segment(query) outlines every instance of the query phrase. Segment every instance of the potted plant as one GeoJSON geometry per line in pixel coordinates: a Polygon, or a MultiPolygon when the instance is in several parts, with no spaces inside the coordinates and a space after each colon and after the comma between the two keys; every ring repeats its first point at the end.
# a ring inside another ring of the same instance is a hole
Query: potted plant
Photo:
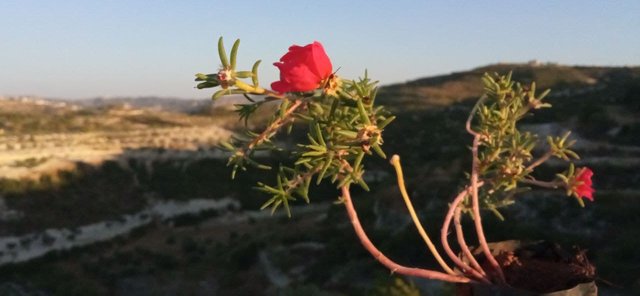
{"type": "Polygon", "coordinates": [[[226,95],[240,94],[246,97],[248,103],[236,105],[239,117],[245,120],[266,103],[275,102],[279,107],[264,130],[235,137],[220,145],[231,154],[228,163],[232,168],[232,177],[249,166],[265,169],[272,168],[255,160],[255,151],[277,148],[272,140],[278,132],[289,128],[296,122],[306,123],[308,127],[307,143],[298,143],[293,154],[295,160],[291,165],[279,167],[275,185],[258,184],[258,189],[271,196],[261,208],[283,209],[290,215],[289,203],[298,199],[309,202],[309,185],[327,180],[335,184],[341,193],[338,201],[344,205],[356,234],[364,247],[375,259],[395,273],[411,276],[463,284],[460,292],[469,295],[547,293],[551,295],[595,295],[594,270],[583,253],[569,254],[559,250],[542,248],[540,244],[523,244],[519,242],[488,243],[483,230],[481,208],[502,217],[498,210],[515,202],[518,195],[532,186],[563,190],[583,207],[585,199],[593,200],[592,171],[585,167],[576,168],[570,161],[579,157],[571,148],[575,141],[569,139],[569,133],[557,137],[547,136],[547,152],[534,158],[533,151],[539,140],[538,135],[520,130],[517,123],[535,110],[551,106],[543,101],[549,90],[537,95],[535,83],[525,86],[513,81],[510,75],[486,74],[482,77],[485,93],[477,102],[466,121],[466,130],[471,137],[472,164],[467,184],[450,203],[440,233],[441,247],[449,261],[445,260],[421,224],[405,187],[400,157],[396,155],[391,157],[401,195],[416,227],[428,248],[441,267],[441,271],[400,265],[380,251],[370,239],[360,223],[351,195],[351,186],[359,186],[368,192],[369,188],[364,179],[364,157],[373,154],[386,158],[382,149],[384,128],[396,118],[375,102],[377,86],[365,73],[363,78],[351,80],[338,77],[322,45],[316,42],[303,46],[293,45],[275,65],[280,71],[280,80],[271,83],[271,89],[262,88],[258,79],[258,60],[249,72],[235,69],[239,39],[234,44],[228,57],[221,37],[217,45],[222,67],[213,74],[196,74],[197,88],[220,87],[212,96],[214,100],[226,95]],[[536,278],[535,271],[552,263],[555,268],[575,271],[578,275],[551,287],[529,287],[518,280],[520,272],[536,278]],[[568,162],[566,171],[560,172],[551,180],[540,180],[534,177],[534,170],[552,157],[568,162]],[[472,250],[465,238],[461,221],[466,214],[472,221],[478,247],[472,250]],[[448,234],[453,227],[460,252],[459,256],[450,246],[448,234]],[[554,256],[554,250],[563,254],[554,256]],[[589,287],[582,290],[585,281],[589,287]]]}

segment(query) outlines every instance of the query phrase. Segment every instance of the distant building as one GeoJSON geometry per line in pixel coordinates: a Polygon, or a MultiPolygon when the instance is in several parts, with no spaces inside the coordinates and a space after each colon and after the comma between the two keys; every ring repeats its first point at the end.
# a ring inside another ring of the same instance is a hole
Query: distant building
{"type": "Polygon", "coordinates": [[[535,67],[541,66],[542,64],[539,60],[535,59],[531,60],[526,63],[530,66],[535,67]]]}

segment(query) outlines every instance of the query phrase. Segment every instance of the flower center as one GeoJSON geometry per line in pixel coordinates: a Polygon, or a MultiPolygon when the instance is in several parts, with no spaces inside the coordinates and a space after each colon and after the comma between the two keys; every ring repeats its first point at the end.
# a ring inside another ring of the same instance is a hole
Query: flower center
{"type": "Polygon", "coordinates": [[[328,78],[323,81],[323,92],[328,95],[333,96],[337,96],[338,91],[341,87],[342,83],[341,79],[336,75],[335,74],[331,74],[328,78]]]}
{"type": "Polygon", "coordinates": [[[227,89],[229,86],[233,78],[231,69],[226,69],[222,68],[217,74],[218,80],[220,84],[223,89],[227,89]]]}

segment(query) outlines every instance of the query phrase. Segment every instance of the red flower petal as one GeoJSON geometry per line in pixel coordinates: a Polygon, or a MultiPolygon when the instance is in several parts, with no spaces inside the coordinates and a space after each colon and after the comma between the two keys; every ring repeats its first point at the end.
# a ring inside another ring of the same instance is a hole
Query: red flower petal
{"type": "Polygon", "coordinates": [[[319,88],[321,83],[331,75],[332,71],[332,65],[322,46],[319,42],[315,42],[302,47],[295,45],[289,47],[289,51],[277,62],[273,64],[280,69],[280,80],[271,84],[272,89],[278,92],[310,91],[319,88]]]}
{"type": "Polygon", "coordinates": [[[593,202],[594,199],[592,194],[596,191],[592,187],[592,179],[593,173],[591,169],[585,167],[580,169],[578,173],[575,178],[577,185],[574,190],[576,194],[580,197],[586,198],[593,202]]]}
{"type": "Polygon", "coordinates": [[[310,69],[319,77],[323,80],[329,77],[332,73],[332,64],[323,47],[319,42],[315,41],[314,40],[314,44],[306,45],[311,47],[311,53],[308,58],[309,58],[308,63],[310,69]]]}

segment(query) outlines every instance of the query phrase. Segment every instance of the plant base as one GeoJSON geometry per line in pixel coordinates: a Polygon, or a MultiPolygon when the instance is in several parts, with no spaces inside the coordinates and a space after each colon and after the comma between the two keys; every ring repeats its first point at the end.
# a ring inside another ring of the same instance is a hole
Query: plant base
{"type": "MultiPolygon", "coordinates": [[[[475,284],[460,285],[458,289],[458,295],[513,295],[584,296],[597,296],[597,287],[595,283],[595,268],[587,259],[585,251],[576,249],[571,252],[562,249],[558,244],[542,241],[528,243],[514,240],[488,244],[502,268],[509,286],[505,287],[475,284]]],[[[476,257],[482,259],[481,251],[476,249],[472,253],[480,255],[476,257]]],[[[485,270],[490,270],[489,266],[480,262],[485,270]]]]}

